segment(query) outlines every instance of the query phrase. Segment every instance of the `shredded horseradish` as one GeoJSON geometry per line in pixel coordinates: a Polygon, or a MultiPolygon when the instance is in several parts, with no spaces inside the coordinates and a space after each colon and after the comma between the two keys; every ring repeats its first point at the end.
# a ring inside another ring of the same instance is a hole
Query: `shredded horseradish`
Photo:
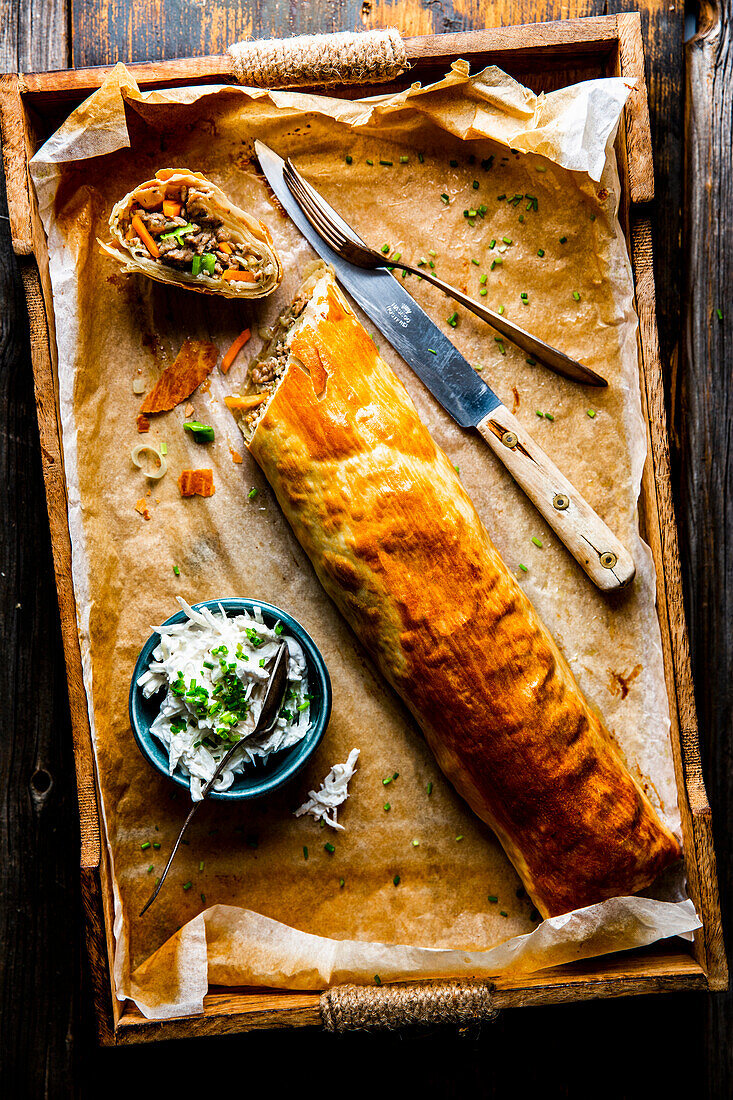
{"type": "Polygon", "coordinates": [[[337,822],[337,807],[344,803],[348,797],[348,784],[354,774],[360,750],[354,748],[350,753],[346,762],[334,765],[318,791],[310,791],[308,800],[294,812],[297,817],[309,814],[317,820],[322,820],[334,829],[343,830],[344,826],[337,822]]]}
{"type": "Polygon", "coordinates": [[[266,626],[260,608],[228,617],[220,603],[218,615],[207,608],[195,610],[179,597],[178,602],[188,618],[181,623],[155,629],[161,636],[147,671],[136,680],[146,699],[167,688],[160,710],[149,729],[168,749],[170,775],[178,768],[189,777],[192,800],[200,801],[202,785],[211,779],[221,759],[235,742],[241,742],[241,752],[236,753],[213,787],[217,791],[227,790],[245,767],[298,743],[306,734],[311,720],[305,657],[298,641],[284,633],[281,623],[266,626]],[[288,685],[283,706],[271,732],[253,736],[276,655],[283,640],[289,650],[288,685]]]}

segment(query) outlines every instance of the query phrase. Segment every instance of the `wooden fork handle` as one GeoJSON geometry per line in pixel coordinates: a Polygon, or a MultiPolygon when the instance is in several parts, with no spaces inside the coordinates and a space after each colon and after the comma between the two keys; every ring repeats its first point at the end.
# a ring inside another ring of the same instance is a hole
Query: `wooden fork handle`
{"type": "Polygon", "coordinates": [[[500,405],[477,425],[477,429],[492,450],[530,499],[559,538],[595,584],[604,591],[618,590],[631,583],[635,574],[635,565],[630,554],[588,503],[551,461],[520,423],[504,406],[500,405]]]}

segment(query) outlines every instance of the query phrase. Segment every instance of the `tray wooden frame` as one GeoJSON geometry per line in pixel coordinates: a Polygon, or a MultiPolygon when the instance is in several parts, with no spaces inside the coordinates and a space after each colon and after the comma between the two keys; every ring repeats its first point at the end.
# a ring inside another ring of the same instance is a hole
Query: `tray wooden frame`
{"type": "MultiPolygon", "coordinates": [[[[407,39],[406,48],[412,71],[399,83],[432,78],[460,56],[479,66],[494,62],[539,91],[599,75],[621,75],[637,80],[624,112],[616,144],[623,188],[622,219],[632,262],[639,319],[639,368],[649,447],[641,488],[640,517],[657,569],[657,600],[672,721],[672,741],[681,807],[690,894],[704,923],[690,948],[665,942],[640,951],[596,959],[517,979],[497,978],[492,982],[496,1009],[676,990],[719,990],[727,987],[728,977],[721,923],[710,810],[703,781],[682,594],[677,532],[673,510],[662,369],[658,351],[650,212],[654,197],[653,165],[639,13],[617,15],[407,39]]],[[[13,247],[20,265],[28,306],[37,411],[72,720],[81,830],[81,876],[86,938],[99,1038],[104,1045],[116,1045],[200,1035],[220,1035],[265,1028],[322,1025],[320,994],[258,990],[211,990],[205,998],[203,1015],[148,1022],[133,1005],[116,1001],[111,985],[112,909],[109,866],[100,823],[99,800],[78,640],[60,425],[58,420],[53,310],[45,242],[28,171],[28,158],[77,103],[100,86],[110,69],[99,68],[0,77],[0,121],[13,247]]],[[[129,65],[141,88],[232,82],[229,59],[225,56],[129,65]]],[[[362,85],[328,90],[351,97],[373,90],[362,85]]]]}

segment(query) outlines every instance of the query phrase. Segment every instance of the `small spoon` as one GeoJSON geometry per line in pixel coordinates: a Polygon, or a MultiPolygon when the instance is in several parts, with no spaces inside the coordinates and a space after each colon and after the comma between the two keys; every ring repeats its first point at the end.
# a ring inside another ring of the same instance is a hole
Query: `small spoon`
{"type": "MultiPolygon", "coordinates": [[[[288,659],[288,648],[286,643],[282,642],[276,656],[274,667],[267,686],[259,718],[250,737],[256,734],[269,732],[277,720],[287,685],[288,659]]],[[[201,799],[194,803],[181,829],[164,870],[152,894],[139,914],[143,915],[156,899],[162,887],[184,835],[190,823],[229,761],[241,746],[241,741],[233,745],[221,760],[212,777],[203,787],[201,799]]]]}

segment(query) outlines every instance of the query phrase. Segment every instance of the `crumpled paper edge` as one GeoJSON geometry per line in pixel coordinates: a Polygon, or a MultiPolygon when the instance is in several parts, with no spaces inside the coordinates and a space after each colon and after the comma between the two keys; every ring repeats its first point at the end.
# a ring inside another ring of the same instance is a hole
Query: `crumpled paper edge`
{"type": "MultiPolygon", "coordinates": [[[[345,981],[364,982],[364,976],[338,963],[349,952],[367,968],[378,965],[381,980],[476,976],[536,970],[616,950],[622,923],[629,950],[676,934],[688,939],[700,924],[691,901],[663,902],[645,898],[616,898],[542,922],[532,933],[511,939],[483,953],[327,939],[301,932],[240,907],[215,905],[185,925],[127,979],[129,962],[119,890],[114,882],[115,987],[120,1001],[130,997],[150,1020],[201,1012],[208,983],[318,989],[345,981]],[[237,927],[237,943],[247,961],[246,969],[210,960],[220,922],[237,927]],[[168,996],[163,1004],[153,1004],[144,984],[154,973],[159,997],[163,973],[168,981],[168,996]],[[319,951],[319,964],[298,968],[298,952],[308,946],[319,951]],[[264,966],[267,945],[275,954],[264,966]]],[[[74,112],[31,160],[31,171],[50,248],[54,295],[73,293],[73,279],[60,280],[52,254],[64,247],[51,216],[62,163],[107,154],[130,146],[124,103],[193,103],[208,96],[239,93],[253,99],[267,97],[277,106],[335,116],[364,132],[398,112],[412,109],[418,117],[424,110],[422,97],[470,83],[477,102],[460,122],[438,119],[446,130],[464,139],[489,137],[514,149],[539,154],[569,170],[585,172],[598,183],[609,161],[616,181],[615,157],[609,157],[623,106],[634,84],[619,78],[603,78],[538,96],[493,65],[470,79],[468,62],[457,61],[443,79],[423,89],[417,84],[397,95],[380,95],[364,101],[347,101],[297,92],[280,92],[220,85],[163,90],[141,94],[125,65],[118,64],[103,86],[74,112]],[[558,149],[550,139],[560,129],[568,140],[558,149]]],[[[76,430],[71,416],[62,417],[70,525],[83,531],[76,459],[76,430]]],[[[73,375],[64,365],[72,362],[78,329],[70,327],[58,335],[60,390],[73,391],[73,375]]],[[[637,499],[646,452],[646,429],[639,406],[629,412],[629,430],[642,431],[643,442],[632,466],[637,499]]],[[[88,558],[83,539],[73,546],[72,567],[76,592],[88,594],[88,558]]],[[[80,646],[91,729],[95,737],[89,646],[80,646]]],[[[78,616],[80,638],[89,638],[89,615],[78,616]]],[[[638,542],[651,561],[650,551],[639,537],[638,542]]]]}
{"type": "Polygon", "coordinates": [[[634,947],[644,947],[663,937],[687,936],[702,925],[690,900],[672,903],[637,897],[619,897],[543,921],[533,932],[515,937],[487,951],[464,951],[347,940],[339,941],[305,933],[248,910],[226,905],[214,905],[192,919],[134,972],[127,994],[147,1019],[158,1020],[181,1014],[200,1014],[209,985],[253,985],[292,990],[320,990],[348,982],[367,984],[364,974],[378,975],[381,982],[526,974],[612,952],[621,927],[634,947]],[[227,947],[226,958],[216,953],[219,930],[227,947]],[[165,975],[167,1000],[160,1004],[161,975],[165,975]],[[230,948],[234,937],[238,961],[233,963],[230,948]],[[186,958],[184,971],[177,963],[186,958]]]}

